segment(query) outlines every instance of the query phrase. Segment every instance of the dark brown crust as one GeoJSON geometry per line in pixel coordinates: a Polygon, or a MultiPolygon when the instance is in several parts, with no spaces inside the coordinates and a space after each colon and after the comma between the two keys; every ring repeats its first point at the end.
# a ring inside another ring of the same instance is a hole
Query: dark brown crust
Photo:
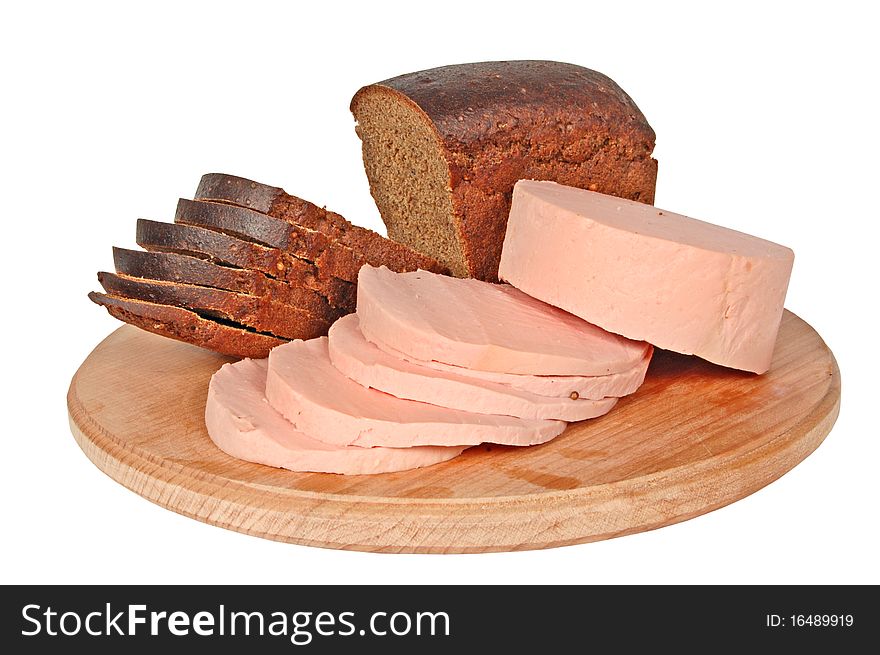
{"type": "Polygon", "coordinates": [[[292,235],[291,226],[287,223],[256,211],[233,205],[203,201],[195,201],[182,198],[178,201],[174,220],[178,223],[201,226],[255,242],[259,244],[284,250],[290,250],[292,235]]]}
{"type": "Polygon", "coordinates": [[[327,299],[314,290],[296,286],[271,278],[258,271],[218,265],[206,260],[175,253],[132,250],[114,247],[113,254],[116,272],[133,277],[211,287],[261,297],[274,302],[286,304],[305,310],[318,318],[332,322],[342,314],[330,305],[327,299]]]}
{"type": "Polygon", "coordinates": [[[88,297],[98,305],[104,306],[111,315],[120,320],[150,332],[211,350],[227,356],[242,358],[266,358],[271,349],[287,341],[272,336],[258,333],[238,327],[223,324],[204,318],[193,312],[182,308],[91,292],[88,297]]]}
{"type": "Polygon", "coordinates": [[[435,260],[363,227],[354,225],[340,215],[295,196],[289,194],[277,187],[273,187],[235,176],[214,173],[203,176],[197,189],[194,199],[231,204],[261,212],[288,223],[317,231],[362,255],[364,260],[374,266],[384,265],[399,272],[421,269],[439,273],[449,273],[447,269],[435,260]]]}
{"type": "Polygon", "coordinates": [[[291,306],[257,297],[214,288],[137,278],[99,271],[98,280],[107,293],[115,296],[142,300],[159,304],[175,306],[236,323],[255,330],[287,339],[309,339],[327,334],[330,322],[317,318],[305,311],[291,306]]]}
{"type": "Polygon", "coordinates": [[[202,201],[191,201],[180,198],[175,216],[175,223],[193,225],[218,231],[282,250],[297,257],[314,262],[318,268],[335,277],[355,283],[360,267],[369,261],[361,254],[332,240],[324,233],[268,216],[250,209],[232,205],[202,201]]]}
{"type": "Polygon", "coordinates": [[[202,176],[194,196],[194,200],[206,200],[216,202],[223,202],[249,208],[267,214],[271,214],[271,209],[276,197],[285,193],[282,189],[266,185],[241,177],[218,173],[210,173],[202,176]]]}
{"type": "Polygon", "coordinates": [[[330,304],[347,312],[354,311],[356,304],[356,285],[321,272],[314,263],[295,257],[276,248],[271,248],[216,231],[196,226],[168,223],[139,219],[137,223],[137,244],[148,250],[156,252],[172,252],[248,269],[252,269],[285,281],[295,286],[302,286],[315,290],[328,298],[330,304]]]}
{"type": "Polygon", "coordinates": [[[287,271],[282,251],[257,244],[212,230],[195,226],[140,219],[137,222],[136,243],[149,251],[167,251],[199,257],[226,264],[257,270],[280,279],[284,279],[287,271]]]}
{"type": "Polygon", "coordinates": [[[458,144],[466,148],[476,140],[508,142],[513,131],[523,127],[535,127],[547,133],[537,132],[535,140],[552,147],[559,138],[555,117],[571,124],[570,131],[586,132],[596,128],[599,123],[615,126],[638,142],[654,144],[655,135],[641,111],[627,94],[610,78],[596,71],[572,64],[550,61],[526,60],[471,63],[447,66],[402,75],[377,83],[403,93],[431,117],[441,137],[451,146],[458,144]]]}
{"type": "Polygon", "coordinates": [[[403,75],[360,89],[350,106],[357,119],[357,104],[369,93],[391,93],[402,103],[417,107],[435,132],[449,166],[449,185],[459,233],[469,273],[479,279],[496,280],[513,185],[519,179],[546,179],[652,204],[658,163],[651,157],[656,135],[632,99],[610,78],[591,70],[570,64],[545,61],[507,61],[454,65],[403,75]]]}

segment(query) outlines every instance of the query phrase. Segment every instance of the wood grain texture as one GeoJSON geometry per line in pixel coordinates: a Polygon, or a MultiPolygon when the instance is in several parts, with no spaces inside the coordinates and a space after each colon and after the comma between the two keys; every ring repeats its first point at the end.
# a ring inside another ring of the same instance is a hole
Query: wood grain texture
{"type": "Polygon", "coordinates": [[[741,498],[774,481],[809,455],[829,433],[840,408],[840,375],[834,357],[817,333],[797,316],[785,312],[771,371],[761,377],[722,368],[697,359],[658,351],[640,392],[621,401],[606,417],[573,425],[549,444],[527,448],[477,446],[449,462],[414,471],[370,476],[300,474],[235,460],[216,448],[205,433],[203,415],[209,377],[227,358],[126,326],[112,333],[89,355],[72,380],[67,400],[72,432],[86,455],[110,477],[157,504],[198,520],[260,537],[315,546],[385,552],[482,552],[544,548],[593,541],[661,527],[709,512],[741,498]]]}

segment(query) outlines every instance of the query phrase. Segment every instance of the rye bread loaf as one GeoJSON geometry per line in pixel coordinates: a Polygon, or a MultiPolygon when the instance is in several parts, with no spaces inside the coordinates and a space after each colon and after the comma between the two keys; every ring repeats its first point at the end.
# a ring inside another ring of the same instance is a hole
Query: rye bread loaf
{"type": "Polygon", "coordinates": [[[271,301],[299,308],[331,323],[343,313],[331,306],[326,298],[317,292],[304,286],[295,286],[270,277],[259,271],[218,265],[206,260],[175,253],[140,251],[113,247],[114,265],[117,273],[132,277],[212,287],[265,298],[271,301]]]}
{"type": "Polygon", "coordinates": [[[244,327],[204,318],[195,312],[183,308],[95,292],[90,292],[88,297],[98,305],[104,306],[113,317],[153,333],[209,349],[228,356],[242,358],[266,358],[271,349],[286,342],[273,336],[255,332],[244,327]]]}
{"type": "Polygon", "coordinates": [[[291,255],[277,248],[271,248],[216,231],[194,226],[138,219],[136,243],[148,251],[157,252],[177,253],[244,269],[250,269],[287,282],[293,286],[309,288],[326,297],[331,305],[345,312],[353,312],[356,305],[356,285],[319,271],[314,263],[291,255]]]}
{"type": "Polygon", "coordinates": [[[581,66],[549,61],[500,61],[447,66],[403,75],[361,88],[351,102],[370,188],[391,238],[443,262],[456,274],[495,282],[514,183],[520,179],[548,180],[652,204],[658,163],[651,157],[656,135],[632,99],[610,78],[581,66]]]}
{"type": "Polygon", "coordinates": [[[440,273],[449,273],[448,269],[434,259],[368,229],[354,225],[340,215],[300,198],[287,193],[283,189],[262,184],[237,176],[215,173],[203,175],[196,191],[195,199],[236,205],[254,210],[290,223],[321,232],[330,238],[364,255],[368,263],[375,266],[383,264],[393,270],[400,272],[422,269],[440,273]]]}
{"type": "Polygon", "coordinates": [[[330,324],[327,320],[317,318],[304,310],[263,298],[224,290],[179,283],[144,279],[104,272],[98,272],[98,280],[107,293],[114,296],[142,300],[159,304],[179,307],[193,311],[204,317],[230,321],[253,330],[285,339],[309,339],[326,334],[330,324]]]}

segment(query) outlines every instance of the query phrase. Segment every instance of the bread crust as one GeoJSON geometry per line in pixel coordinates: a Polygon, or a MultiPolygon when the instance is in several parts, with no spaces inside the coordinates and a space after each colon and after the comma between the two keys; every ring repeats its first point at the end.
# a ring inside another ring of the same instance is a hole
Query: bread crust
{"type": "Polygon", "coordinates": [[[115,318],[150,332],[212,350],[226,356],[240,358],[266,358],[271,349],[286,342],[276,337],[247,330],[241,327],[223,324],[203,318],[196,313],[183,308],[95,292],[91,292],[87,295],[93,302],[104,307],[115,318]]]}
{"type": "Polygon", "coordinates": [[[196,285],[217,288],[264,298],[270,301],[289,305],[306,311],[318,318],[331,322],[341,315],[340,311],[330,305],[327,299],[317,292],[304,286],[296,286],[270,277],[258,271],[218,265],[206,260],[175,253],[142,251],[113,247],[114,265],[117,273],[139,278],[196,285]]]}
{"type": "Polygon", "coordinates": [[[342,216],[296,196],[287,193],[282,189],[232,175],[213,173],[202,176],[195,194],[195,200],[229,204],[259,212],[291,224],[319,232],[335,242],[353,250],[363,256],[363,260],[373,265],[384,265],[399,272],[421,269],[439,273],[449,273],[448,269],[432,258],[417,252],[405,245],[388,239],[377,233],[351,223],[342,216]]]}
{"type": "Polygon", "coordinates": [[[202,176],[194,196],[194,200],[205,200],[215,202],[223,202],[249,208],[265,214],[272,214],[271,210],[277,197],[284,193],[283,189],[263,184],[241,177],[219,173],[209,173],[202,176]]]}
{"type": "Polygon", "coordinates": [[[215,317],[285,339],[309,339],[326,334],[331,322],[316,317],[304,310],[258,297],[224,290],[187,284],[138,278],[106,272],[98,272],[98,280],[107,293],[114,296],[141,300],[188,309],[204,316],[215,317]]]}
{"type": "Polygon", "coordinates": [[[356,285],[323,272],[312,262],[291,255],[279,249],[268,247],[203,227],[138,219],[136,243],[147,250],[155,252],[171,252],[205,259],[245,269],[252,269],[297,286],[303,286],[314,290],[325,296],[330,304],[347,312],[354,311],[356,304],[356,285]]]}
{"type": "Polygon", "coordinates": [[[322,232],[284,221],[253,210],[233,205],[202,201],[192,201],[180,198],[175,215],[175,222],[218,231],[266,246],[282,250],[296,257],[314,262],[318,268],[335,277],[354,283],[360,267],[369,261],[362,254],[334,241],[322,232]]]}

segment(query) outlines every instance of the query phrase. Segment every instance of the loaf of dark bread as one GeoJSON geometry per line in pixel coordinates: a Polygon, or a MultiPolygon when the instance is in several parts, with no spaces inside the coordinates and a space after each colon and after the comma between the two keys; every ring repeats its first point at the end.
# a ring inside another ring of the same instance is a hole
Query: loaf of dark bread
{"type": "Polygon", "coordinates": [[[547,61],[500,61],[448,66],[400,76],[361,88],[351,102],[372,194],[388,230],[389,237],[438,260],[458,275],[496,281],[513,186],[518,179],[548,180],[652,204],[658,163],[651,157],[656,135],[632,99],[610,78],[576,65],[547,61]]]}
{"type": "Polygon", "coordinates": [[[235,176],[215,173],[203,175],[196,191],[195,199],[236,205],[254,210],[275,218],[319,232],[363,255],[371,265],[383,265],[400,272],[421,269],[439,273],[449,273],[448,268],[438,263],[434,258],[415,251],[405,245],[388,239],[373,231],[354,225],[340,215],[295,196],[289,194],[279,187],[273,187],[235,176]]]}
{"type": "Polygon", "coordinates": [[[159,222],[140,219],[137,223],[137,244],[149,251],[156,252],[177,253],[244,269],[250,269],[287,282],[292,286],[311,289],[326,297],[331,305],[347,313],[354,311],[356,304],[356,284],[322,273],[312,262],[297,258],[277,248],[271,248],[212,230],[195,226],[159,222]]]}
{"type": "Polygon", "coordinates": [[[104,306],[113,317],[153,333],[203,347],[231,357],[266,358],[271,349],[286,342],[273,336],[255,332],[244,327],[205,318],[194,312],[183,308],[99,293],[91,292],[88,297],[98,305],[104,306]]]}
{"type": "Polygon", "coordinates": [[[327,333],[330,322],[316,317],[304,310],[264,298],[218,289],[165,281],[149,280],[99,271],[98,280],[108,294],[118,297],[135,299],[192,310],[204,317],[214,317],[284,339],[310,339],[327,333]]]}
{"type": "Polygon", "coordinates": [[[317,317],[332,322],[342,314],[337,308],[332,307],[326,298],[314,290],[301,286],[295,286],[268,276],[258,271],[218,265],[206,260],[176,253],[140,251],[113,247],[115,272],[132,277],[211,287],[265,298],[271,301],[289,305],[305,310],[317,317]]]}

